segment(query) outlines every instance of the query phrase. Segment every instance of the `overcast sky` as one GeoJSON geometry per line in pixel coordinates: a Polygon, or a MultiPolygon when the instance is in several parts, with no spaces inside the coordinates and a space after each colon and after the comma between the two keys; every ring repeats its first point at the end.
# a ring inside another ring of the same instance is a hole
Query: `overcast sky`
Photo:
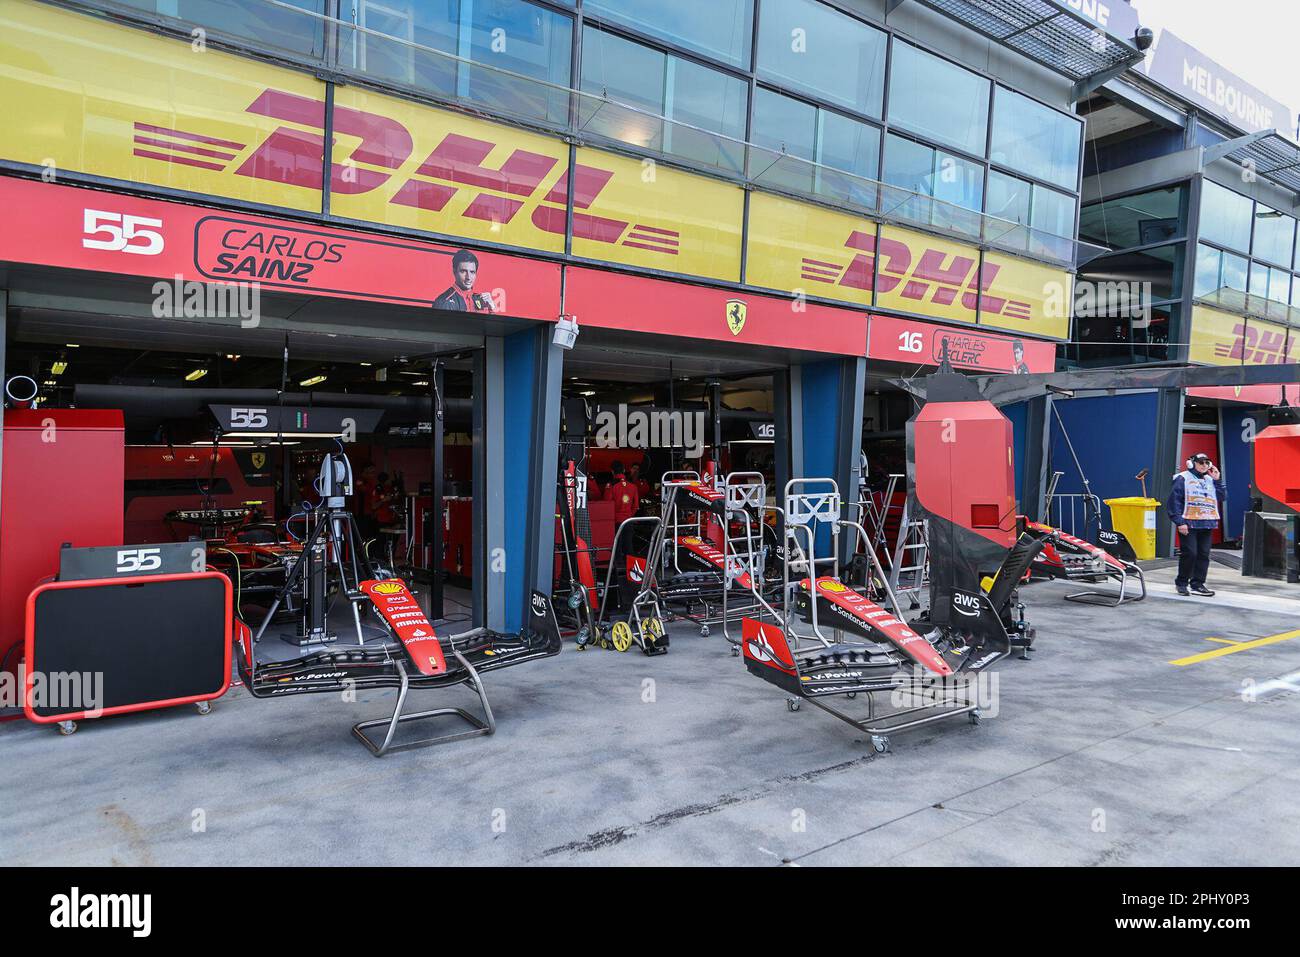
{"type": "Polygon", "coordinates": [[[1231,72],[1288,106],[1293,114],[1300,106],[1300,4],[1295,0],[1132,0],[1141,23],[1159,34],[1160,28],[1167,28],[1231,72]]]}

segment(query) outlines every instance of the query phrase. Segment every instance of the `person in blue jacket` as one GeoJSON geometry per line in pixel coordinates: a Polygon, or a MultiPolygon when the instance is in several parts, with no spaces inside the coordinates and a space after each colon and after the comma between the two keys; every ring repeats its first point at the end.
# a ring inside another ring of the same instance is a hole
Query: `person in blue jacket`
{"type": "Polygon", "coordinates": [[[1220,471],[1206,454],[1200,453],[1189,460],[1187,470],[1175,476],[1166,507],[1167,515],[1178,532],[1179,566],[1175,583],[1178,594],[1185,596],[1192,594],[1209,597],[1215,593],[1204,585],[1208,572],[1213,531],[1219,526],[1226,488],[1220,477],[1220,471]]]}

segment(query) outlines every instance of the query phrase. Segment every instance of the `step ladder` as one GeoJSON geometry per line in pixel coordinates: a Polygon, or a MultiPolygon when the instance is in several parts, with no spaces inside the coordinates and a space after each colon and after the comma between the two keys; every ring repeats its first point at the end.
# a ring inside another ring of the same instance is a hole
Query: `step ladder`
{"type": "Polygon", "coordinates": [[[920,594],[928,584],[928,541],[925,520],[911,518],[910,502],[903,506],[898,539],[890,562],[889,581],[891,589],[901,599],[906,596],[912,609],[920,608],[920,594]]]}
{"type": "Polygon", "coordinates": [[[887,546],[889,518],[892,512],[898,512],[900,537],[906,512],[906,502],[901,505],[893,505],[894,495],[900,483],[904,481],[904,476],[900,474],[890,474],[880,508],[876,510],[878,514],[872,535],[871,546],[878,556],[882,553],[892,569],[892,556],[887,546]]]}

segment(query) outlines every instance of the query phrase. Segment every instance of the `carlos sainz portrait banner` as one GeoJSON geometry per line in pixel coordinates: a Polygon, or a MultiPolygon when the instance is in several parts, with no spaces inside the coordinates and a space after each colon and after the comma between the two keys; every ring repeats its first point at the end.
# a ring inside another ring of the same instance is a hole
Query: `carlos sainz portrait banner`
{"type": "Polygon", "coordinates": [[[521,257],[470,251],[453,246],[222,211],[198,206],[11,177],[0,177],[0,209],[6,210],[6,227],[0,231],[0,260],[171,280],[175,278],[210,283],[257,283],[262,290],[376,301],[455,311],[507,314],[519,318],[555,320],[560,308],[560,265],[521,257]]]}

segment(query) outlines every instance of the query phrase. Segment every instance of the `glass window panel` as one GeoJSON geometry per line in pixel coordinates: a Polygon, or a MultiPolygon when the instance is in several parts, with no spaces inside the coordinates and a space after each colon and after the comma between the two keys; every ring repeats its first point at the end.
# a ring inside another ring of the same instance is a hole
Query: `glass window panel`
{"type": "Polygon", "coordinates": [[[1032,193],[1030,252],[1060,259],[1072,259],[1074,227],[1075,198],[1041,186],[1035,185],[1032,193]]]}
{"type": "Polygon", "coordinates": [[[420,3],[415,0],[359,0],[347,16],[360,30],[341,30],[339,41],[339,60],[341,68],[359,71],[386,82],[412,87],[450,97],[465,93],[456,87],[458,41],[460,6],[459,0],[420,3]]]}
{"type": "Polygon", "coordinates": [[[779,152],[783,149],[790,154],[812,161],[815,157],[815,143],[817,131],[817,108],[801,101],[761,88],[756,88],[754,105],[751,138],[754,143],[779,152]]]}
{"type": "Polygon", "coordinates": [[[1253,201],[1208,180],[1203,180],[1200,219],[1200,233],[1202,237],[1223,246],[1244,252],[1249,250],[1253,201]]]}
{"type": "MultiPolygon", "coordinates": [[[[895,186],[978,212],[982,206],[984,167],[901,137],[890,135],[886,146],[884,181],[895,186]]],[[[963,216],[959,211],[917,198],[891,193],[884,196],[883,207],[885,212],[917,222],[977,233],[979,216],[963,216]]]]}
{"type": "Polygon", "coordinates": [[[569,87],[572,34],[571,18],[519,0],[474,0],[474,4],[466,4],[465,11],[469,18],[470,60],[491,68],[474,67],[462,68],[462,94],[495,110],[560,124],[568,124],[568,97],[562,91],[501,74],[498,70],[529,77],[563,88],[569,87]]]}
{"type": "Polygon", "coordinates": [[[764,4],[760,19],[757,69],[760,74],[829,102],[877,117],[881,115],[887,42],[885,33],[812,0],[781,0],[764,4]]]}
{"type": "Polygon", "coordinates": [[[1075,119],[1003,87],[996,87],[990,156],[991,160],[1036,178],[1073,190],[1077,187],[1080,157],[1081,123],[1075,119]]]}
{"type": "Polygon", "coordinates": [[[1180,210],[1184,187],[1177,186],[1085,205],[1080,212],[1079,235],[1081,240],[1115,249],[1120,249],[1151,244],[1184,236],[1185,229],[1180,210]]]}
{"type": "Polygon", "coordinates": [[[586,26],[583,33],[583,50],[581,74],[581,90],[599,95],[606,91],[610,97],[657,114],[663,114],[666,54],[654,49],[586,26]]]}
{"type": "Polygon", "coordinates": [[[1250,295],[1254,297],[1267,298],[1268,288],[1268,267],[1258,263],[1252,263],[1250,269],[1248,290],[1250,295]]]}
{"type": "Polygon", "coordinates": [[[672,121],[666,135],[665,151],[703,163],[733,171],[742,170],[745,120],[748,109],[748,86],[743,80],[687,60],[669,56],[667,115],[672,121]],[[730,138],[726,140],[710,135],[712,131],[730,138]],[[690,129],[678,124],[686,124],[700,129],[690,129]]]}
{"type": "Polygon", "coordinates": [[[846,117],[832,111],[820,110],[821,127],[818,148],[818,161],[825,165],[848,171],[862,177],[873,180],[877,179],[880,144],[880,131],[869,124],[846,117]]]}
{"type": "Polygon", "coordinates": [[[982,210],[984,171],[983,166],[937,150],[933,194],[936,198],[955,205],[978,211],[982,210]]]}
{"type": "Polygon", "coordinates": [[[740,171],[743,161],[743,142],[748,90],[745,81],[713,69],[589,27],[584,29],[581,88],[599,97],[605,91],[612,103],[604,103],[587,96],[580,109],[580,128],[645,148],[670,153],[733,172],[740,171]],[[666,124],[658,118],[659,114],[675,122],[666,124]],[[736,142],[724,140],[713,133],[729,137],[736,142]],[[621,108],[620,103],[630,104],[634,109],[621,108]]]}
{"type": "Polygon", "coordinates": [[[1096,284],[1099,289],[1108,283],[1127,283],[1150,284],[1143,287],[1149,292],[1150,302],[1176,298],[1181,282],[1181,265],[1184,249],[1182,243],[1173,245],[1132,252],[1123,252],[1094,259],[1081,268],[1078,275],[1080,281],[1096,284]]]}
{"type": "Polygon", "coordinates": [[[1222,254],[1216,248],[1202,244],[1198,244],[1194,280],[1194,297],[1206,296],[1215,292],[1221,287],[1222,254]]]}
{"type": "Polygon", "coordinates": [[[1269,276],[1268,297],[1272,302],[1287,304],[1289,297],[1291,275],[1287,272],[1275,268],[1270,270],[1269,276]]]}
{"type": "Polygon", "coordinates": [[[903,42],[894,42],[890,82],[889,121],[912,130],[934,141],[947,144],[980,156],[985,154],[989,90],[989,81],[942,59],[903,42]]]}
{"type": "Polygon", "coordinates": [[[263,0],[118,0],[124,5],[155,14],[172,17],[205,27],[209,31],[246,40],[262,48],[270,47],[305,57],[318,58],[324,56],[324,21],[308,13],[327,14],[325,0],[287,0],[273,5],[263,0]]]}
{"type": "Polygon", "coordinates": [[[986,239],[1008,248],[1027,249],[1029,240],[1031,186],[1028,182],[991,170],[989,176],[986,212],[990,216],[1007,222],[986,224],[986,239]]]}
{"type": "Polygon", "coordinates": [[[1247,288],[1247,280],[1248,262],[1247,258],[1224,252],[1222,258],[1220,280],[1222,288],[1231,289],[1244,292],[1247,288]]]}
{"type": "Polygon", "coordinates": [[[811,161],[815,160],[818,112],[815,106],[758,87],[755,93],[751,141],[771,151],[755,150],[751,157],[750,175],[759,183],[801,191],[811,191],[814,185],[813,168],[805,163],[783,159],[778,155],[784,150],[788,155],[811,161]]]}
{"type": "Polygon", "coordinates": [[[1254,234],[1252,248],[1252,257],[1276,264],[1286,265],[1292,261],[1292,250],[1296,221],[1290,217],[1262,204],[1257,204],[1254,217],[1254,234]]]}
{"type": "Polygon", "coordinates": [[[738,66],[748,66],[751,44],[750,38],[753,19],[753,0],[654,0],[653,4],[642,0],[587,0],[583,10],[588,17],[605,17],[631,26],[647,34],[663,38],[671,45],[695,51],[738,66]]]}
{"type": "Polygon", "coordinates": [[[875,208],[878,198],[878,190],[875,184],[878,176],[881,133],[877,128],[830,111],[820,110],[820,133],[818,141],[818,161],[824,166],[845,171],[853,176],[838,177],[824,169],[818,172],[817,192],[832,198],[841,199],[859,206],[875,208]]]}

